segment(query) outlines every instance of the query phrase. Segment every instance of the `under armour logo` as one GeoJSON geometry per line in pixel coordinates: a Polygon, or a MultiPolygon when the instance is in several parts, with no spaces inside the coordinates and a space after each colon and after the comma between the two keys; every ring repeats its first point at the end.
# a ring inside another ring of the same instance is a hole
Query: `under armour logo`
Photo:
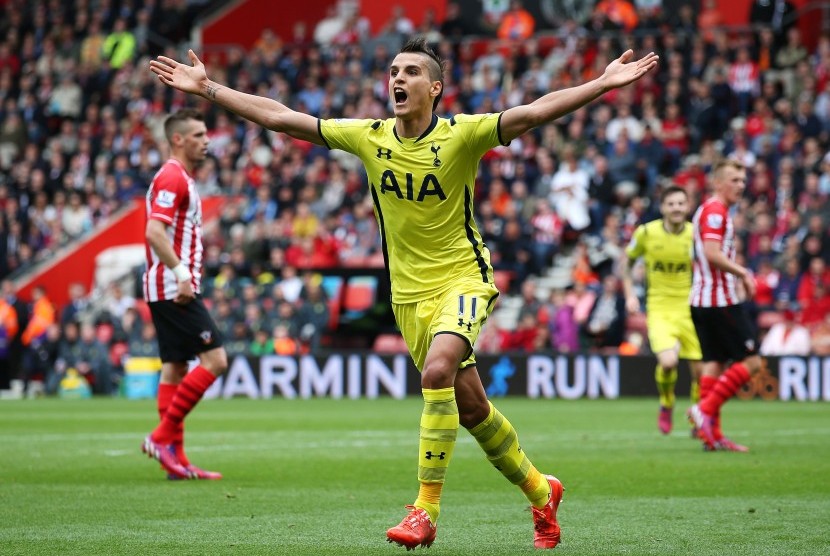
{"type": "Polygon", "coordinates": [[[441,453],[436,455],[431,451],[426,451],[425,454],[425,458],[429,460],[430,460],[434,457],[439,459],[440,460],[444,460],[445,458],[445,452],[439,452],[441,453]]]}
{"type": "Polygon", "coordinates": [[[461,327],[466,326],[468,332],[471,331],[471,330],[473,323],[472,321],[465,322],[462,318],[458,318],[458,326],[461,327]]]}
{"type": "Polygon", "coordinates": [[[436,145],[433,141],[431,148],[430,146],[430,148],[434,155],[433,165],[434,167],[438,167],[441,165],[441,161],[438,157],[438,151],[439,151],[441,147],[436,145]]]}
{"type": "Polygon", "coordinates": [[[391,159],[391,155],[392,153],[391,149],[387,149],[379,147],[377,149],[377,153],[376,157],[380,159],[380,158],[384,157],[388,160],[391,159]]]}

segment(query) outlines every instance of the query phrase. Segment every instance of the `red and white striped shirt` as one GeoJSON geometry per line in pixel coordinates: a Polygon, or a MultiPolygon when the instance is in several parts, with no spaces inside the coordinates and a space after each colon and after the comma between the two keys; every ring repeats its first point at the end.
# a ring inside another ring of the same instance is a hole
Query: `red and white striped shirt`
{"type": "Polygon", "coordinates": [[[716,268],[709,263],[704,254],[704,241],[720,241],[720,250],[730,261],[735,261],[734,230],[733,223],[728,211],[728,206],[713,196],[700,206],[693,217],[694,258],[693,281],[690,297],[690,304],[694,307],[725,307],[740,303],[736,288],[736,277],[732,274],[716,268]]]}
{"type": "MultiPolygon", "coordinates": [[[[202,233],[201,227],[202,219],[201,201],[194,180],[179,161],[170,158],[157,172],[146,195],[146,211],[147,219],[157,220],[166,224],[167,235],[175,253],[190,272],[192,277],[191,282],[194,292],[200,293],[201,272],[203,256],[202,233]]],[[[147,243],[146,247],[147,269],[143,278],[144,299],[149,302],[164,300],[173,300],[177,294],[177,280],[171,269],[167,268],[147,243]]]]}

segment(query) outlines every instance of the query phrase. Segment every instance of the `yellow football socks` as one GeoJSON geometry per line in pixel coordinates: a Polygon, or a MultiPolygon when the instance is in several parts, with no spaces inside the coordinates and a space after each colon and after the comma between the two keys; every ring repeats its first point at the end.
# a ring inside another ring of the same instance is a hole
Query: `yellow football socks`
{"type": "Polygon", "coordinates": [[[661,406],[669,408],[673,408],[675,403],[675,388],[678,373],[676,368],[667,370],[657,364],[655,372],[655,380],[657,387],[661,406]]]}
{"type": "Polygon", "coordinates": [[[455,445],[459,423],[459,417],[454,387],[439,389],[423,389],[424,405],[420,426],[418,479],[420,484],[419,493],[414,505],[427,511],[433,524],[437,522],[439,511],[439,500],[446,473],[455,445]]]}
{"type": "Polygon", "coordinates": [[[701,396],[700,391],[700,384],[699,379],[695,379],[693,376],[690,387],[690,399],[692,405],[697,404],[700,400],[701,396]]]}
{"type": "Polygon", "coordinates": [[[470,431],[486,454],[489,461],[512,483],[520,487],[523,492],[534,507],[541,508],[547,503],[550,496],[550,485],[543,475],[537,470],[526,456],[519,445],[517,433],[509,421],[490,403],[490,413],[485,420],[470,431]]]}

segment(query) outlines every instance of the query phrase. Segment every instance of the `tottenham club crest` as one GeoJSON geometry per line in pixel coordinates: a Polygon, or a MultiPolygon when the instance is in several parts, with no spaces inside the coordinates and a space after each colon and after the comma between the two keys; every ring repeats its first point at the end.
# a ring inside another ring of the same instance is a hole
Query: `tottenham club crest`
{"type": "Polygon", "coordinates": [[[441,147],[437,145],[433,142],[431,148],[432,153],[433,152],[434,156],[433,165],[434,167],[438,167],[440,166],[442,162],[441,161],[438,157],[438,151],[439,151],[441,147]]]}

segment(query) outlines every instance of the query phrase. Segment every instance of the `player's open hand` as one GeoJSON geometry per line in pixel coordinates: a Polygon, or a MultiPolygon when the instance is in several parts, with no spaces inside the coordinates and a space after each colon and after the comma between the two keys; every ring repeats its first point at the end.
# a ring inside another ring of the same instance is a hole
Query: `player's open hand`
{"type": "Polygon", "coordinates": [[[204,84],[208,81],[205,67],[193,51],[189,49],[188,54],[191,65],[184,64],[165,56],[158,56],[156,60],[150,61],[150,70],[157,75],[162,83],[187,93],[200,94],[204,88],[204,84]]]}
{"type": "Polygon", "coordinates": [[[612,89],[625,86],[637,80],[657,66],[659,58],[655,53],[651,52],[639,60],[632,61],[634,54],[630,48],[607,66],[603,75],[603,79],[607,88],[612,89]]]}

